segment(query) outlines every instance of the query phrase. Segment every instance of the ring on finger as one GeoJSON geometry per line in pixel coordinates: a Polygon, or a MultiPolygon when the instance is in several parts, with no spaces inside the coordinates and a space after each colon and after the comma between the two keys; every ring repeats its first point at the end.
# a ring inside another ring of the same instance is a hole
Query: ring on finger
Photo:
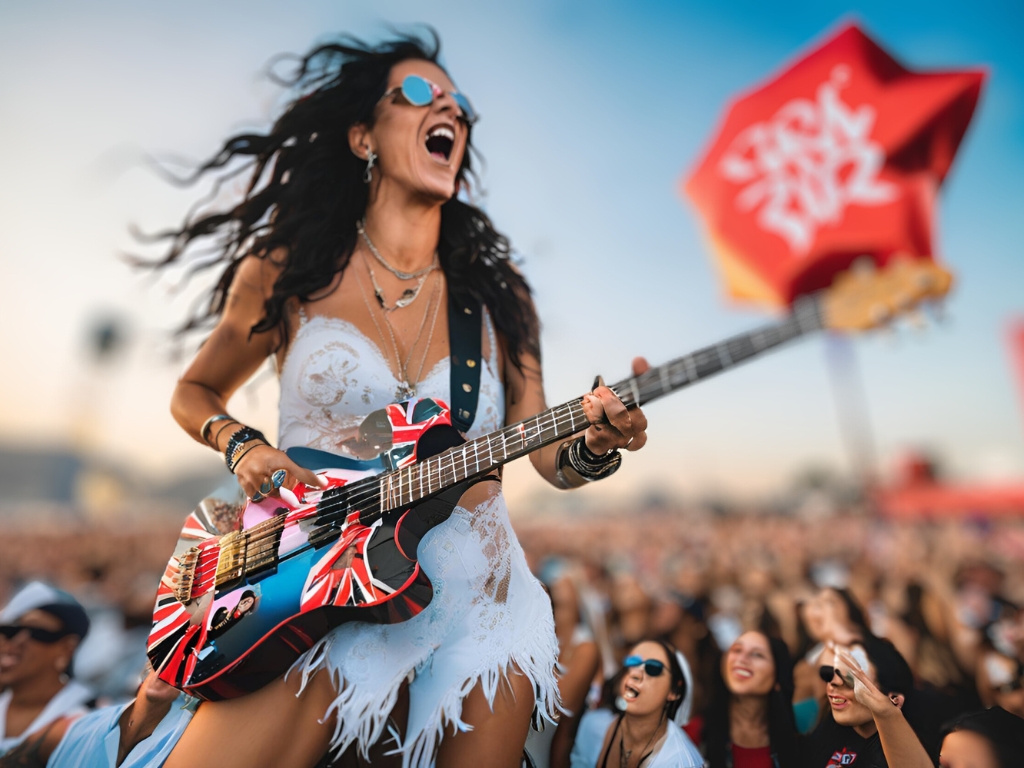
{"type": "Polygon", "coordinates": [[[287,473],[285,469],[278,469],[273,472],[271,476],[271,482],[274,489],[278,489],[281,488],[285,480],[287,473]]]}
{"type": "Polygon", "coordinates": [[[257,503],[263,500],[266,497],[262,493],[258,492],[252,495],[251,500],[253,503],[257,503]]]}
{"type": "Polygon", "coordinates": [[[260,495],[264,496],[270,493],[274,490],[274,486],[271,480],[268,479],[260,486],[259,491],[260,495]]]}

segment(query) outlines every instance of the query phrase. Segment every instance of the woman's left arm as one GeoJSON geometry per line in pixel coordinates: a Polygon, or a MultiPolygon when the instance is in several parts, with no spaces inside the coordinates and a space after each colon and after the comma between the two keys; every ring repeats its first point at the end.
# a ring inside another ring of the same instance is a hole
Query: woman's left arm
{"type": "MultiPolygon", "coordinates": [[[[618,449],[637,451],[646,443],[647,419],[639,407],[626,408],[608,387],[601,385],[583,397],[583,409],[591,426],[574,436],[531,453],[530,459],[537,471],[551,484],[562,489],[578,487],[586,482],[577,472],[560,472],[559,463],[564,461],[562,454],[569,443],[578,438],[584,439],[586,448],[592,456],[602,457],[618,449]]],[[[523,353],[521,357],[521,367],[517,368],[505,357],[506,396],[506,424],[512,424],[528,418],[546,409],[541,364],[534,355],[523,353]]],[[[633,375],[641,375],[650,367],[644,358],[635,358],[632,363],[633,375]]]]}

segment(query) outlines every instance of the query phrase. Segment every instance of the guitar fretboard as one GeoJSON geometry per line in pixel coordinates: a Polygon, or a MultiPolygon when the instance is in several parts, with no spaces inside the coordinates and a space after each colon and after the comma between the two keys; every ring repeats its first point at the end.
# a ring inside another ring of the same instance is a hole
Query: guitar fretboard
{"type": "MultiPolygon", "coordinates": [[[[488,472],[495,468],[547,445],[575,434],[589,426],[580,398],[549,409],[535,416],[410,466],[379,475],[378,498],[381,512],[407,506],[447,488],[488,472]]],[[[745,333],[650,369],[644,373],[609,386],[627,407],[644,404],[714,375],[793,339],[822,327],[820,303],[815,296],[797,302],[794,312],[778,323],[745,333]]]]}

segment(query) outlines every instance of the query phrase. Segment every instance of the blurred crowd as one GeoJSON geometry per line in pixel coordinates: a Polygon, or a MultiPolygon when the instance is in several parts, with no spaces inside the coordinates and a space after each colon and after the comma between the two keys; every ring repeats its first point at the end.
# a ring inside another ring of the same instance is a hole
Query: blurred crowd
{"type": "MultiPolygon", "coordinates": [[[[528,746],[538,766],[568,766],[584,715],[604,706],[626,710],[621,699],[639,696],[644,672],[630,688],[629,670],[685,669],[685,716],[678,718],[689,739],[707,755],[715,737],[716,697],[731,673],[730,659],[759,644],[774,655],[773,678],[792,703],[792,728],[803,735],[818,732],[831,707],[842,706],[843,663],[875,676],[874,685],[883,687],[883,658],[890,648],[909,665],[915,702],[914,734],[936,762],[945,725],[971,713],[997,707],[1021,718],[1024,710],[1024,518],[891,521],[855,511],[813,518],[766,514],[727,514],[663,508],[615,515],[533,517],[515,526],[529,561],[551,597],[561,653],[562,693],[568,713],[558,726],[533,735],[528,746]],[[827,682],[825,669],[841,676],[827,682]]],[[[100,703],[130,700],[141,683],[155,587],[178,533],[172,528],[69,528],[62,530],[11,530],[0,536],[0,607],[7,603],[20,585],[37,578],[74,595],[86,609],[92,626],[75,654],[75,679],[91,688],[100,703]]]]}

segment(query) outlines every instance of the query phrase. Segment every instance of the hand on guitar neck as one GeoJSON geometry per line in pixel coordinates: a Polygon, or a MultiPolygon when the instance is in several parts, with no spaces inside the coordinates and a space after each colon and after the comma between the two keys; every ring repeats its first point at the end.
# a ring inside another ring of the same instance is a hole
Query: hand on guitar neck
{"type": "MultiPolygon", "coordinates": [[[[609,387],[599,379],[599,383],[592,392],[583,397],[583,410],[592,426],[585,431],[586,446],[594,455],[602,455],[616,449],[635,451],[643,447],[647,440],[646,430],[648,425],[646,417],[638,407],[627,408],[609,387]]],[[[645,358],[637,357],[632,360],[633,376],[640,376],[651,368],[645,358]]]]}

